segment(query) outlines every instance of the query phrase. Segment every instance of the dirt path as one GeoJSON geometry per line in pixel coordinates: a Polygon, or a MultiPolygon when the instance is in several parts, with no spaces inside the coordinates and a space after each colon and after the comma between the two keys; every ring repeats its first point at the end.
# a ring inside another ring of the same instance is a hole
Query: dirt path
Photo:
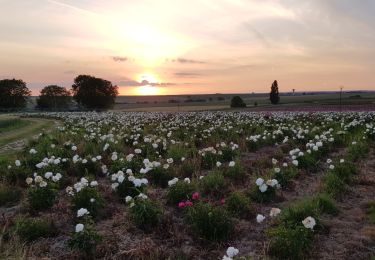
{"type": "MultiPolygon", "coordinates": [[[[26,126],[12,131],[11,131],[0,134],[0,155],[12,153],[20,150],[24,147],[28,140],[43,130],[50,130],[53,126],[58,124],[57,121],[48,119],[36,118],[22,118],[22,120],[25,120],[31,123],[26,126]]],[[[4,116],[3,114],[0,118],[17,118],[17,116],[4,116]]]]}
{"type": "Polygon", "coordinates": [[[360,163],[360,170],[358,175],[354,179],[341,201],[336,202],[340,212],[336,217],[323,219],[324,223],[329,226],[330,230],[329,235],[320,235],[316,237],[315,249],[312,250],[314,259],[370,259],[375,256],[375,226],[371,224],[366,214],[366,204],[375,200],[375,151],[371,150],[368,158],[360,163]]]}

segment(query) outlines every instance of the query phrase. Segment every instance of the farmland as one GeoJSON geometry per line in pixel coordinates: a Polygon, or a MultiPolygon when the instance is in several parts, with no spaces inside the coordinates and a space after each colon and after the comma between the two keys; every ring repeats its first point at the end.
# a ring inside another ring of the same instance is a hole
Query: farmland
{"type": "Polygon", "coordinates": [[[61,259],[238,259],[370,259],[375,253],[375,112],[263,112],[208,111],[172,113],[148,112],[86,112],[26,114],[27,120],[59,120],[59,125],[52,131],[43,131],[15,156],[0,160],[1,183],[0,188],[1,217],[0,259],[42,258],[61,259]]]}

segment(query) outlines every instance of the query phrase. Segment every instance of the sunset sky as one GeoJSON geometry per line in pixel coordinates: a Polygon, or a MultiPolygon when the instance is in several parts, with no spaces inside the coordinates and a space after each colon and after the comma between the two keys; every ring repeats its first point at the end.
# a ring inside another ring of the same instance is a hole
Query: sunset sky
{"type": "Polygon", "coordinates": [[[278,79],[281,91],[328,90],[338,90],[341,85],[348,90],[360,89],[375,90],[375,0],[190,0],[12,0],[0,0],[0,78],[22,78],[36,96],[44,85],[56,84],[70,88],[75,77],[80,74],[87,74],[107,79],[120,86],[120,95],[268,92],[273,80],[278,79]]]}

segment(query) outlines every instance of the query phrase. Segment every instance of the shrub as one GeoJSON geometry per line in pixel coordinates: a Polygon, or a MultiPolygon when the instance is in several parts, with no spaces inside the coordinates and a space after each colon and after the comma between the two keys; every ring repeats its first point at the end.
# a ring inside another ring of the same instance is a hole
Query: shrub
{"type": "Polygon", "coordinates": [[[238,163],[236,163],[235,166],[231,167],[229,167],[225,170],[224,175],[234,180],[238,180],[239,181],[244,179],[246,175],[246,172],[244,168],[238,163]]]}
{"type": "Polygon", "coordinates": [[[233,216],[246,217],[253,215],[253,208],[252,208],[250,199],[240,192],[234,192],[230,194],[228,198],[226,198],[225,203],[227,209],[233,216]]]}
{"type": "Polygon", "coordinates": [[[347,161],[356,161],[367,154],[369,150],[368,144],[367,143],[359,142],[358,143],[350,145],[347,152],[347,161]]]}
{"type": "Polygon", "coordinates": [[[218,171],[217,171],[210,173],[206,176],[200,181],[200,186],[202,191],[207,194],[211,194],[211,195],[216,197],[221,196],[224,192],[226,188],[227,184],[224,177],[222,173],[218,171]]]}
{"type": "Polygon", "coordinates": [[[275,171],[273,174],[273,178],[277,180],[282,187],[287,187],[292,179],[294,179],[298,174],[298,170],[294,167],[290,167],[284,168],[283,166],[280,171],[276,173],[275,171]]]}
{"type": "Polygon", "coordinates": [[[280,227],[270,230],[269,234],[271,237],[269,249],[269,254],[280,259],[304,259],[305,252],[309,250],[312,246],[312,242],[313,232],[303,226],[299,226],[295,228],[291,228],[280,226],[280,227]]]}
{"type": "Polygon", "coordinates": [[[142,185],[139,187],[135,187],[134,183],[129,181],[126,177],[125,180],[121,183],[119,185],[116,189],[116,192],[121,199],[125,198],[126,196],[130,196],[134,197],[134,196],[138,195],[144,191],[145,187],[146,186],[142,185]]]}
{"type": "Polygon", "coordinates": [[[89,211],[91,216],[95,218],[99,217],[100,216],[102,212],[102,208],[104,204],[104,200],[96,189],[91,187],[86,187],[79,191],[80,192],[75,193],[72,199],[72,207],[74,212],[75,212],[81,208],[85,208],[89,211]]]}
{"type": "Polygon", "coordinates": [[[169,147],[167,154],[167,158],[173,158],[175,164],[176,163],[181,163],[181,158],[184,157],[186,158],[187,154],[187,149],[181,145],[173,145],[169,147]]]}
{"type": "Polygon", "coordinates": [[[231,105],[229,105],[233,108],[241,108],[246,107],[246,105],[243,100],[240,96],[234,96],[231,100],[231,105]]]}
{"type": "Polygon", "coordinates": [[[153,168],[148,174],[148,175],[150,178],[151,183],[158,186],[162,188],[166,188],[168,185],[168,181],[172,179],[174,177],[172,173],[169,169],[165,169],[162,167],[156,167],[158,168],[153,168]]]}
{"type": "Polygon", "coordinates": [[[341,194],[346,190],[346,187],[344,179],[343,179],[332,171],[331,171],[324,177],[324,181],[323,188],[325,192],[334,197],[338,197],[341,194]]]}
{"type": "Polygon", "coordinates": [[[85,225],[84,230],[80,232],[75,232],[71,237],[71,238],[68,243],[70,248],[74,249],[75,250],[81,251],[88,256],[89,259],[93,259],[95,255],[96,246],[97,246],[100,241],[101,243],[102,237],[90,226],[92,225],[85,225]]]}
{"type": "Polygon", "coordinates": [[[1,184],[0,187],[0,207],[9,206],[15,205],[15,204],[19,202],[22,196],[22,192],[19,188],[15,187],[12,187],[1,184]]]}
{"type": "Polygon", "coordinates": [[[267,190],[264,192],[262,192],[260,191],[258,186],[254,185],[252,189],[250,191],[250,198],[254,201],[260,203],[266,203],[271,201],[275,199],[276,195],[276,190],[274,187],[268,186],[267,190]]]}
{"type": "Polygon", "coordinates": [[[15,227],[15,232],[23,239],[27,241],[32,241],[37,239],[41,237],[45,237],[43,238],[55,236],[57,234],[56,229],[53,222],[50,220],[45,219],[29,218],[19,218],[16,220],[15,227]]]}
{"type": "Polygon", "coordinates": [[[210,204],[197,203],[193,206],[187,208],[187,220],[192,226],[195,231],[201,236],[206,239],[210,241],[222,241],[227,240],[234,231],[234,227],[231,219],[228,213],[225,209],[218,207],[211,206],[210,204]]]}
{"type": "Polygon", "coordinates": [[[132,220],[138,228],[139,228],[145,231],[149,231],[150,230],[158,224],[160,220],[162,212],[160,208],[155,203],[148,199],[144,199],[146,200],[137,200],[134,204],[130,209],[130,215],[132,220]]]}
{"type": "Polygon", "coordinates": [[[195,190],[195,185],[192,183],[188,183],[183,181],[179,181],[174,185],[168,188],[167,199],[168,203],[175,205],[182,201],[190,199],[192,195],[195,190]]]}
{"type": "Polygon", "coordinates": [[[56,197],[57,191],[54,189],[49,185],[45,187],[33,187],[29,188],[27,195],[27,199],[29,206],[31,210],[36,211],[48,209],[52,207],[55,201],[56,197]]]}

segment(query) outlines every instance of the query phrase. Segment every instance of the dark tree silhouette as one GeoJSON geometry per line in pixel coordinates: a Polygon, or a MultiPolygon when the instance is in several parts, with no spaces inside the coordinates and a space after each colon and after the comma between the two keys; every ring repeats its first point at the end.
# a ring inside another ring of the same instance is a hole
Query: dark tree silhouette
{"type": "Polygon", "coordinates": [[[74,79],[74,83],[72,86],[73,96],[76,101],[81,105],[89,109],[107,109],[113,107],[115,99],[118,94],[118,86],[114,85],[109,81],[91,76],[87,75],[80,75],[74,79]]]}
{"type": "Polygon", "coordinates": [[[69,107],[71,103],[71,94],[66,88],[55,85],[50,85],[45,87],[41,90],[40,95],[37,101],[37,106],[39,109],[58,110],[67,110],[69,107]]]}
{"type": "Polygon", "coordinates": [[[239,108],[246,107],[246,105],[243,100],[240,96],[234,96],[231,101],[231,105],[229,105],[233,108],[239,108]]]}
{"type": "Polygon", "coordinates": [[[276,80],[272,83],[270,95],[270,100],[272,104],[278,104],[280,100],[278,87],[278,83],[276,80]]]}
{"type": "Polygon", "coordinates": [[[26,106],[27,102],[27,97],[31,95],[31,91],[26,87],[26,83],[25,82],[21,80],[11,79],[3,79],[5,80],[0,80],[0,108],[3,109],[18,109],[23,108],[26,106]]]}

